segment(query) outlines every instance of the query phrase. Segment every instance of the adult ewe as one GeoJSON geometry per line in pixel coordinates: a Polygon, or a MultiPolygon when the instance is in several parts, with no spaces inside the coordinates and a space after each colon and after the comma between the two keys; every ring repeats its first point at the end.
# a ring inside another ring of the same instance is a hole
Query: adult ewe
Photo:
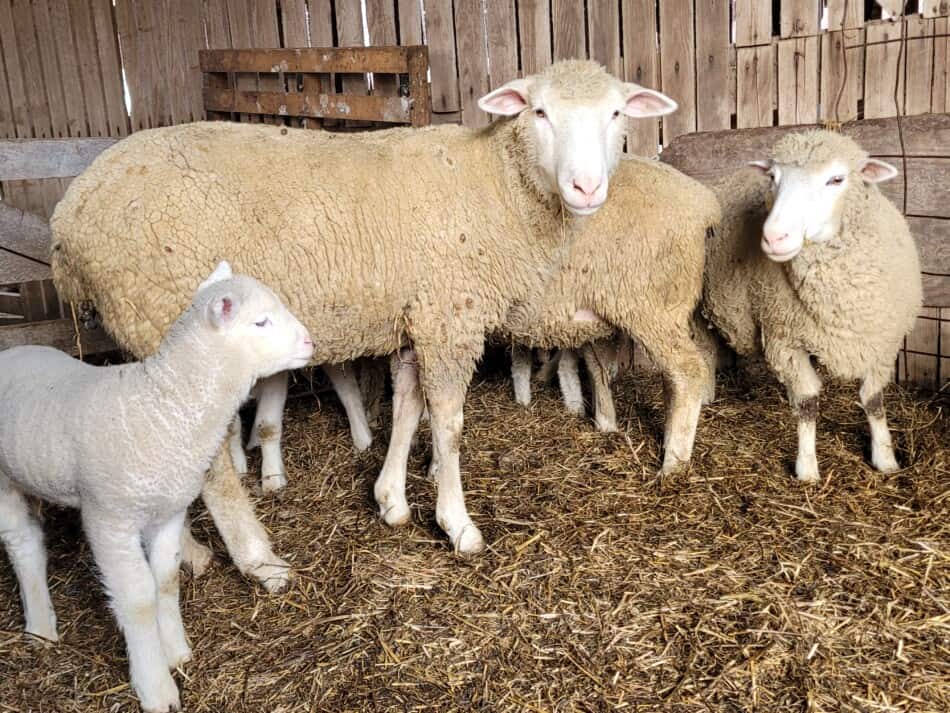
{"type": "MultiPolygon", "coordinates": [[[[484,97],[482,106],[493,113],[516,117],[479,132],[456,126],[388,130],[363,134],[336,134],[270,126],[202,123],[138,132],[104,153],[70,187],[52,219],[54,279],[63,298],[93,301],[116,342],[136,356],[154,351],[198,265],[212,258],[229,257],[237,267],[268,281],[318,338],[316,363],[341,363],[365,355],[388,355],[411,343],[423,361],[422,381],[429,405],[435,449],[441,461],[436,516],[457,551],[468,554],[482,549],[483,538],[466,511],[460,478],[458,449],[465,393],[487,333],[497,328],[513,307],[536,298],[571,241],[577,225],[603,205],[623,141],[623,116],[656,116],[672,111],[676,104],[659,93],[617,80],[593,62],[567,61],[552,65],[541,74],[510,82],[484,97]]],[[[275,556],[226,457],[208,479],[203,497],[237,565],[277,589],[286,581],[286,564],[275,556]]]]}
{"type": "Polygon", "coordinates": [[[885,418],[882,391],[891,376],[897,352],[904,336],[911,330],[923,300],[917,248],[904,218],[874,185],[897,175],[895,168],[866,154],[851,138],[820,129],[789,135],[774,146],[772,158],[724,179],[715,188],[723,209],[722,228],[708,244],[704,309],[709,319],[740,355],[761,354],[783,384],[798,415],[798,452],[795,475],[804,482],[820,479],[814,440],[821,382],[810,359],[814,356],[833,377],[862,380],[859,397],[870,424],[872,465],[885,473],[898,468],[885,418]]]}
{"type": "Polygon", "coordinates": [[[233,275],[225,262],[199,288],[190,307],[169,326],[155,354],[139,363],[94,368],[49,347],[18,347],[0,354],[0,536],[17,574],[28,632],[56,641],[56,620],[46,583],[46,557],[41,530],[25,498],[31,495],[63,506],[80,508],[83,526],[127,644],[131,682],[145,711],[180,710],[179,693],[169,672],[192,658],[179,609],[179,558],[186,507],[199,495],[208,468],[221,446],[235,413],[257,379],[307,364],[314,348],[306,330],[269,289],[251,278],[233,275]]]}

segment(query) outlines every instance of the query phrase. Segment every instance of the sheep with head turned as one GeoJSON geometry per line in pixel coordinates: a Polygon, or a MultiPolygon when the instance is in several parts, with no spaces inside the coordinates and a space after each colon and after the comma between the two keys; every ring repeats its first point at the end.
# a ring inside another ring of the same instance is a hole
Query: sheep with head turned
{"type": "Polygon", "coordinates": [[[872,158],[850,138],[824,129],[788,134],[773,147],[772,156],[718,182],[714,189],[724,209],[722,226],[708,243],[703,311],[718,331],[740,355],[761,355],[784,386],[798,417],[798,452],[795,470],[800,481],[819,480],[815,442],[821,381],[811,361],[814,357],[833,377],[861,380],[860,397],[871,431],[871,462],[877,469],[887,473],[898,468],[886,420],[882,393],[892,374],[897,353],[905,335],[911,330],[923,302],[918,252],[905,218],[875,185],[898,174],[892,166],[872,158]]]}
{"type": "MultiPolygon", "coordinates": [[[[483,109],[509,118],[480,131],[447,125],[416,129],[400,128],[362,134],[333,134],[262,125],[199,123],[138,132],[105,152],[70,187],[53,216],[53,278],[62,297],[73,301],[92,300],[117,343],[137,356],[154,351],[198,264],[212,256],[227,257],[239,268],[267,280],[318,338],[316,363],[341,363],[365,355],[388,355],[411,343],[423,361],[422,380],[429,406],[435,448],[441,463],[435,516],[456,550],[466,554],[482,549],[483,538],[465,509],[458,454],[464,396],[486,335],[498,327],[512,308],[540,293],[585,219],[607,201],[609,179],[621,157],[624,116],[656,116],[673,110],[676,104],[661,94],[615,78],[594,62],[565,61],[496,89],[481,100],[483,109]]],[[[209,480],[203,497],[238,567],[273,586],[287,565],[274,555],[227,458],[209,480]]]]}
{"type": "Polygon", "coordinates": [[[191,652],[179,609],[179,561],[186,508],[201,492],[206,473],[220,449],[236,411],[257,379],[308,363],[314,347],[306,330],[269,289],[250,277],[233,275],[225,262],[195,292],[191,305],[168,327],[154,354],[140,362],[93,368],[49,347],[18,347],[0,353],[0,537],[16,572],[29,633],[56,641],[56,620],[46,583],[46,555],[39,526],[26,499],[32,497],[81,510],[83,527],[128,649],[131,683],[145,711],[179,710],[179,693],[170,672],[190,659],[191,652]]]}

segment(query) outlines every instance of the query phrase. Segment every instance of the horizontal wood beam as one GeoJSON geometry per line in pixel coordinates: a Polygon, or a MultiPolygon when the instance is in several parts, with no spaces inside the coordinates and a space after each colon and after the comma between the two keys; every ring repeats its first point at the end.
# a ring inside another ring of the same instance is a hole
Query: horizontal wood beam
{"type": "Polygon", "coordinates": [[[392,123],[409,123],[411,100],[401,97],[368,96],[348,94],[322,94],[244,91],[227,88],[206,87],[203,91],[205,110],[216,112],[235,112],[252,114],[378,121],[392,123]]]}
{"type": "Polygon", "coordinates": [[[0,181],[27,180],[54,178],[67,178],[79,175],[100,153],[114,144],[119,139],[111,138],[66,138],[64,139],[0,139],[0,181]]]}
{"type": "MultiPolygon", "coordinates": [[[[50,227],[45,219],[33,213],[16,208],[0,201],[0,251],[4,251],[45,265],[49,265],[50,239],[50,227]]],[[[8,280],[0,270],[0,284],[18,280],[8,280]]]]}
{"type": "Polygon", "coordinates": [[[116,345],[102,328],[87,330],[80,327],[77,340],[76,326],[71,319],[52,320],[26,323],[0,327],[0,350],[31,344],[50,346],[74,355],[79,355],[79,343],[81,343],[83,355],[99,353],[116,350],[116,345]]]}
{"type": "Polygon", "coordinates": [[[198,52],[201,72],[220,73],[224,72],[305,73],[354,73],[373,72],[391,74],[405,74],[409,72],[409,57],[418,46],[398,47],[309,48],[289,49],[258,49],[202,50],[198,52]]]}

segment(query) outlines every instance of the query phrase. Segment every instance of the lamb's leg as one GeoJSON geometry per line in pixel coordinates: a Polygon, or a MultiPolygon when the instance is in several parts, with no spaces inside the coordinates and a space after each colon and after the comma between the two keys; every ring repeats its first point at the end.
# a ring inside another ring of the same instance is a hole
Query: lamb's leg
{"type": "Polygon", "coordinates": [[[715,400],[716,380],[716,372],[720,354],[725,348],[720,339],[714,334],[700,315],[696,314],[691,321],[691,327],[693,339],[699,349],[702,356],[705,369],[704,384],[702,399],[703,404],[709,404],[715,400]]]}
{"type": "Polygon", "coordinates": [[[186,518],[181,531],[181,558],[183,563],[190,568],[193,576],[198,577],[202,576],[210,565],[212,558],[212,554],[210,548],[198,542],[194,537],[191,531],[190,518],[186,518]]]}
{"type": "Polygon", "coordinates": [[[535,379],[541,383],[549,383],[554,377],[560,361],[560,351],[553,352],[550,350],[539,350],[538,353],[540,365],[535,375],[535,379]]]}
{"type": "Polygon", "coordinates": [[[531,402],[531,374],[532,366],[531,349],[514,343],[511,352],[512,365],[511,369],[515,401],[520,405],[527,407],[531,402]]]}
{"type": "Polygon", "coordinates": [[[41,526],[32,513],[28,501],[4,474],[0,474],[0,537],[13,567],[18,583],[26,624],[25,628],[28,633],[53,641],[58,641],[56,617],[50,597],[47,582],[47,554],[44,544],[41,526]]]}
{"type": "Polygon", "coordinates": [[[179,599],[179,576],[181,557],[181,546],[185,511],[163,523],[150,529],[146,534],[149,564],[157,586],[157,612],[158,626],[161,643],[169,668],[174,669],[191,660],[191,649],[182,622],[179,599]]]}
{"type": "Polygon", "coordinates": [[[178,689],[169,671],[168,663],[162,649],[157,616],[156,583],[143,552],[139,532],[131,526],[117,523],[98,511],[83,510],[83,523],[96,563],[110,597],[117,622],[124,635],[128,653],[131,683],[139,698],[142,708],[148,712],[179,711],[180,705],[178,689]]]}
{"type": "Polygon", "coordinates": [[[821,387],[821,382],[811,363],[809,355],[805,351],[770,341],[765,338],[765,359],[788,391],[788,398],[798,418],[798,451],[796,461],[796,478],[804,482],[817,482],[820,478],[816,450],[816,425],[819,409],[819,398],[821,387]]]}
{"type": "Polygon", "coordinates": [[[232,460],[236,472],[242,476],[248,473],[247,457],[242,444],[242,426],[239,412],[235,417],[231,425],[228,437],[228,443],[232,460]]]}
{"type": "Polygon", "coordinates": [[[867,377],[863,380],[859,394],[862,406],[866,413],[869,422],[871,441],[871,457],[872,465],[878,470],[885,473],[894,472],[900,468],[895,456],[890,433],[887,425],[883,397],[885,379],[875,375],[867,377]]]}
{"type": "Polygon", "coordinates": [[[338,365],[324,365],[323,369],[330,380],[346,412],[355,449],[359,452],[365,451],[372,443],[372,436],[365,411],[363,405],[361,391],[352,365],[348,368],[338,365]]]}
{"type": "Polygon", "coordinates": [[[359,388],[367,422],[371,430],[377,426],[385,391],[387,361],[381,358],[367,357],[359,361],[359,388]]]}
{"type": "Polygon", "coordinates": [[[576,352],[572,350],[561,350],[558,365],[558,373],[559,383],[566,409],[574,415],[583,415],[585,411],[578,366],[578,357],[576,352]]]}
{"type": "Polygon", "coordinates": [[[423,409],[423,400],[418,378],[418,363],[414,350],[405,349],[391,357],[393,389],[393,418],[391,438],[383,466],[374,486],[374,495],[382,518],[388,525],[395,526],[407,523],[411,515],[405,492],[409,452],[423,409]]]}
{"type": "Polygon", "coordinates": [[[591,380],[594,406],[594,417],[598,430],[605,432],[613,432],[617,430],[615,406],[611,388],[611,382],[617,372],[617,351],[613,340],[599,340],[592,343],[586,344],[583,349],[584,360],[591,380]]]}
{"type": "Polygon", "coordinates": [[[257,405],[255,419],[248,445],[249,449],[260,446],[262,458],[262,488],[266,493],[281,490],[287,483],[281,451],[281,444],[283,413],[287,395],[288,381],[288,372],[284,371],[262,380],[257,385],[257,405]]]}
{"type": "Polygon", "coordinates": [[[437,491],[436,519],[441,528],[446,532],[456,552],[463,554],[474,554],[485,548],[482,535],[471,519],[466,509],[460,471],[459,450],[463,421],[463,408],[465,393],[465,382],[459,385],[450,385],[443,382],[438,387],[426,386],[426,396],[429,404],[434,455],[438,463],[438,469],[436,473],[437,491]]]}
{"type": "Polygon", "coordinates": [[[222,446],[213,461],[202,491],[202,497],[209,511],[233,561],[243,574],[256,577],[269,592],[280,592],[288,586],[291,576],[289,564],[273,553],[267,532],[256,518],[252,504],[233,467],[228,449],[222,446]]]}

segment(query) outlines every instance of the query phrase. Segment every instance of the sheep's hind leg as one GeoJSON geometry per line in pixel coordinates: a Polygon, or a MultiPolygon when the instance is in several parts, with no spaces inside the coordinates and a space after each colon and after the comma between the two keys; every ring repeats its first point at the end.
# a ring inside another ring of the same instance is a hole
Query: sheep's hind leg
{"type": "Polygon", "coordinates": [[[819,410],[819,398],[821,387],[821,381],[811,363],[808,353],[802,350],[771,343],[766,340],[765,356],[767,361],[787,389],[789,400],[798,418],[798,450],[795,470],[797,479],[803,482],[816,482],[820,480],[816,449],[816,426],[819,410]]]}
{"type": "Polygon", "coordinates": [[[47,581],[47,556],[41,526],[30,510],[30,506],[23,494],[14,486],[7,476],[0,474],[0,538],[7,552],[17,579],[26,622],[25,629],[28,633],[53,641],[58,641],[56,616],[51,602],[47,581]]]}
{"type": "Polygon", "coordinates": [[[558,365],[558,375],[559,383],[566,409],[572,414],[582,416],[585,411],[582,391],[579,374],[577,352],[569,349],[561,350],[558,365]]]}
{"type": "Polygon", "coordinates": [[[526,407],[531,404],[531,380],[532,360],[531,349],[514,343],[511,352],[512,365],[511,369],[515,402],[526,407]]]}
{"type": "Polygon", "coordinates": [[[283,413],[287,395],[288,381],[288,372],[284,371],[261,380],[257,386],[257,405],[255,419],[248,448],[260,447],[262,458],[261,485],[264,492],[276,492],[287,485],[286,473],[281,451],[283,413]]]}
{"type": "Polygon", "coordinates": [[[174,669],[191,660],[191,649],[182,622],[179,598],[179,585],[182,535],[185,518],[185,511],[145,533],[149,564],[157,586],[157,613],[159,633],[163,651],[170,668],[174,669]]]}
{"type": "Polygon", "coordinates": [[[364,451],[372,445],[372,435],[364,408],[360,386],[356,377],[354,364],[346,368],[339,365],[328,365],[323,366],[324,371],[333,385],[334,389],[346,412],[354,446],[358,452],[364,451]]]}
{"type": "Polygon", "coordinates": [[[899,470],[899,465],[895,456],[890,432],[887,425],[883,397],[884,379],[867,376],[862,383],[859,394],[862,406],[866,413],[869,424],[871,440],[871,460],[873,467],[882,472],[887,473],[899,470]]]}
{"type": "Polygon", "coordinates": [[[391,361],[393,388],[393,418],[391,438],[383,466],[374,486],[374,495],[379,508],[380,515],[388,525],[397,526],[408,522],[411,515],[405,492],[408,460],[413,438],[419,423],[423,409],[423,400],[418,377],[418,361],[413,350],[405,349],[392,356],[391,361]]]}
{"type": "Polygon", "coordinates": [[[256,577],[270,593],[280,592],[288,586],[291,576],[289,564],[273,553],[268,535],[255,515],[253,505],[234,470],[227,447],[222,447],[216,456],[203,486],[202,497],[208,510],[211,515],[232,559],[243,574],[256,577]]]}
{"type": "Polygon", "coordinates": [[[615,343],[611,340],[599,340],[592,343],[586,344],[583,349],[584,360],[590,377],[593,392],[594,412],[594,417],[598,430],[605,432],[615,432],[617,428],[615,406],[611,388],[611,383],[618,370],[618,356],[615,343]]]}
{"type": "Polygon", "coordinates": [[[179,692],[169,670],[160,637],[156,596],[156,583],[142,548],[140,534],[135,528],[110,520],[108,515],[95,511],[83,510],[83,523],[94,557],[111,600],[116,619],[124,635],[128,653],[131,683],[139,698],[142,708],[147,712],[180,711],[179,692]]]}
{"type": "Polygon", "coordinates": [[[194,537],[191,531],[190,518],[186,518],[181,533],[181,559],[184,564],[189,567],[194,577],[200,577],[206,572],[211,563],[212,555],[210,548],[198,542],[194,537]]]}

